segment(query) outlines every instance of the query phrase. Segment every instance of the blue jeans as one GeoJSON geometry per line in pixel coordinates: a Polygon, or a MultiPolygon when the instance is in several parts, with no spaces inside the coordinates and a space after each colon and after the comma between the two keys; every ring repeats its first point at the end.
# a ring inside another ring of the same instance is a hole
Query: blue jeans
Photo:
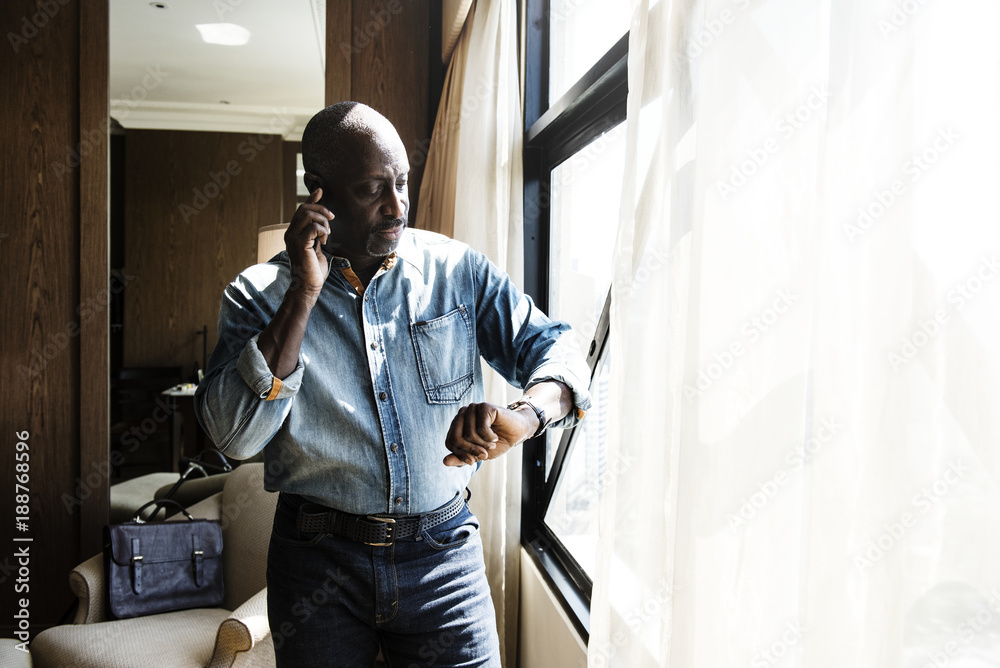
{"type": "Polygon", "coordinates": [[[457,517],[412,537],[397,540],[392,546],[376,547],[321,533],[300,533],[296,527],[297,506],[283,493],[277,504],[267,560],[268,614],[278,668],[305,668],[316,666],[372,668],[380,646],[388,668],[445,667],[501,667],[494,609],[486,576],[478,521],[465,504],[457,517]]]}

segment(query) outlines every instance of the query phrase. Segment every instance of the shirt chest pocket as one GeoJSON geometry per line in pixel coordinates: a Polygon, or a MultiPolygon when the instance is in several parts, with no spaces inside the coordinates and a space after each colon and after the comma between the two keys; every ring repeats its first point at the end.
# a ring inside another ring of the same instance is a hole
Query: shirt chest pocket
{"type": "Polygon", "coordinates": [[[411,333],[421,380],[428,402],[434,404],[457,403],[469,390],[473,384],[474,365],[473,328],[470,314],[464,304],[440,317],[411,323],[411,333]]]}

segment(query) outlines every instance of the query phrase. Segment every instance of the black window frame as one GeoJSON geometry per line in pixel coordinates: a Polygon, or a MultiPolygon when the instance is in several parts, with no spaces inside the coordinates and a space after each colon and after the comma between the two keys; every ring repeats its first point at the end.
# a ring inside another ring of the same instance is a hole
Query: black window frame
{"type": "MultiPolygon", "coordinates": [[[[563,95],[551,104],[548,98],[549,80],[549,0],[526,0],[525,83],[524,188],[525,290],[542,310],[548,311],[551,174],[554,168],[598,137],[626,119],[628,32],[563,95]]],[[[543,520],[560,473],[572,447],[575,430],[566,430],[559,440],[549,476],[546,481],[546,443],[543,437],[524,443],[521,530],[521,543],[560,602],[585,642],[589,641],[591,580],[577,561],[543,520]]],[[[592,378],[607,345],[611,292],[610,290],[587,355],[592,378]]]]}

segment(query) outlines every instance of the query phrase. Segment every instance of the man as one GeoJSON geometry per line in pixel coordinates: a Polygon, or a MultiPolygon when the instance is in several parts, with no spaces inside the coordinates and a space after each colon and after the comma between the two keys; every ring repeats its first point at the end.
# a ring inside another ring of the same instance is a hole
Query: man
{"type": "Polygon", "coordinates": [[[241,460],[264,450],[266,489],[280,492],[268,554],[268,614],[279,666],[372,666],[380,645],[390,666],[500,666],[498,641],[476,519],[467,509],[464,490],[475,468],[554,424],[570,426],[588,409],[587,368],[571,346],[569,326],[548,320],[484,255],[446,237],[407,229],[409,164],[403,144],[387,119],[365,105],[345,101],[322,110],[307,125],[302,142],[309,200],[298,208],[285,235],[286,253],[243,272],[225,291],[219,322],[219,341],[197,393],[199,418],[222,452],[241,460]],[[480,356],[525,394],[523,400],[506,407],[483,403],[480,356]]]}

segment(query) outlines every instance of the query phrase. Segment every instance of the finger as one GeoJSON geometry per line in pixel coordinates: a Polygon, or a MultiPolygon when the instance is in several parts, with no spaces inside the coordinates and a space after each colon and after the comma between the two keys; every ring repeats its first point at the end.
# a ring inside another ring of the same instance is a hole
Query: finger
{"type": "Polygon", "coordinates": [[[487,447],[491,449],[495,447],[498,436],[492,429],[492,425],[497,416],[497,410],[489,404],[483,403],[478,406],[477,434],[487,447]]]}
{"type": "Polygon", "coordinates": [[[284,237],[286,246],[290,246],[303,239],[313,239],[319,234],[329,234],[330,230],[329,219],[320,211],[300,210],[296,214],[286,231],[284,237]],[[321,232],[317,233],[314,226],[317,226],[321,232]]]}
{"type": "Polygon", "coordinates": [[[480,408],[481,405],[466,411],[464,422],[464,428],[462,434],[466,441],[470,442],[478,446],[485,446],[490,442],[480,437],[480,422],[483,418],[480,408]]]}
{"type": "MultiPolygon", "coordinates": [[[[310,199],[312,200],[310,203],[317,204],[321,201],[323,192],[322,188],[317,188],[311,195],[310,199]]],[[[324,214],[327,218],[332,220],[335,215],[324,206],[322,210],[324,214]]]]}
{"type": "Polygon", "coordinates": [[[445,457],[443,461],[444,465],[454,467],[460,467],[465,465],[465,463],[453,454],[450,454],[445,457]]]}
{"type": "Polygon", "coordinates": [[[479,445],[468,441],[465,437],[466,421],[473,413],[468,406],[463,406],[459,410],[450,427],[446,440],[446,447],[458,458],[468,464],[474,464],[477,460],[489,458],[487,451],[479,445]]]}
{"type": "Polygon", "coordinates": [[[324,220],[333,220],[335,217],[331,211],[321,204],[312,204],[304,203],[298,207],[290,224],[294,225],[301,222],[303,219],[308,218],[310,213],[317,214],[324,220]]]}
{"type": "Polygon", "coordinates": [[[301,231],[301,234],[294,239],[296,245],[306,250],[314,250],[316,238],[324,237],[327,233],[328,228],[322,223],[317,221],[313,221],[310,226],[301,231]]]}
{"type": "Polygon", "coordinates": [[[449,428],[446,438],[446,447],[454,453],[460,451],[458,444],[461,439],[461,430],[464,423],[463,417],[467,407],[462,406],[458,411],[449,428]]]}

